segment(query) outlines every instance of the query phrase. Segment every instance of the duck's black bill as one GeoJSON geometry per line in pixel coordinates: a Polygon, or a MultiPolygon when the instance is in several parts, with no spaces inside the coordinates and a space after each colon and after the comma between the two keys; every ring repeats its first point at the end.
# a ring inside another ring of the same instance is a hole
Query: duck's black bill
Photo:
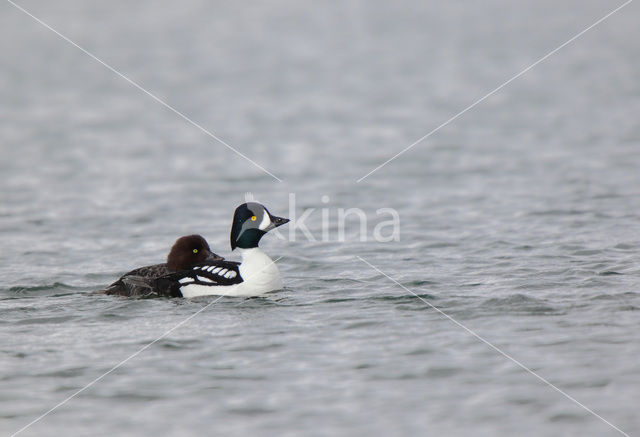
{"type": "Polygon", "coordinates": [[[278,227],[287,223],[290,221],[288,218],[284,218],[275,216],[273,216],[272,215],[271,220],[275,227],[278,227]]]}
{"type": "Polygon", "coordinates": [[[210,251],[205,260],[207,262],[211,262],[224,260],[224,258],[210,251]]]}

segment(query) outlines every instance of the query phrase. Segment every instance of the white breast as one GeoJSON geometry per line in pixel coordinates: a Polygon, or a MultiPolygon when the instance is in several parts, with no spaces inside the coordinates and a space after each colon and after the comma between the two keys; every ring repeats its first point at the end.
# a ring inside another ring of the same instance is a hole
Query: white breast
{"type": "Polygon", "coordinates": [[[184,286],[180,289],[183,297],[187,298],[208,295],[249,296],[257,296],[272,291],[282,289],[282,285],[277,265],[263,252],[258,248],[240,249],[242,257],[242,262],[239,268],[240,274],[243,279],[243,283],[225,286],[209,286],[194,284],[184,286]]]}
{"type": "Polygon", "coordinates": [[[281,289],[282,285],[278,268],[275,262],[257,247],[250,249],[240,249],[242,257],[242,262],[240,266],[240,272],[245,284],[251,289],[255,290],[259,294],[281,289]]]}

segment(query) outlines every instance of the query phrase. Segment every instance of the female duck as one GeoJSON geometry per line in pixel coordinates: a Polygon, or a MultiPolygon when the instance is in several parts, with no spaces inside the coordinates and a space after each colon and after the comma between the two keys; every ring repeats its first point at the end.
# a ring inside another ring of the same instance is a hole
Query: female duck
{"type": "Polygon", "coordinates": [[[190,235],[179,238],[172,247],[165,263],[142,267],[128,272],[107,288],[100,292],[111,295],[136,296],[143,297],[158,294],[153,284],[157,278],[198,265],[204,262],[211,262],[220,261],[224,259],[211,251],[206,240],[201,235],[190,235]]]}

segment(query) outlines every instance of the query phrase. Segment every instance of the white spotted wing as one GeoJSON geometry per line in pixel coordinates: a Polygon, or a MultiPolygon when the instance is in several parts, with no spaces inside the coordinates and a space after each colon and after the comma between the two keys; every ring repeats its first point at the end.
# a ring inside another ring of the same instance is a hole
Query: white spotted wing
{"type": "Polygon", "coordinates": [[[194,284],[208,286],[224,286],[236,284],[243,282],[239,269],[239,263],[227,261],[217,261],[212,263],[204,263],[196,265],[189,269],[165,275],[157,279],[155,284],[159,294],[168,296],[179,297],[182,295],[179,288],[194,284]]]}

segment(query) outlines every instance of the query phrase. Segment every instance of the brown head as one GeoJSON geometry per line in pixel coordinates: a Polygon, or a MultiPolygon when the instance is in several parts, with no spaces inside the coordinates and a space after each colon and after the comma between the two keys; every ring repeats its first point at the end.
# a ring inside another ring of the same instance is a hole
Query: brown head
{"type": "Polygon", "coordinates": [[[185,270],[196,264],[207,261],[212,261],[223,260],[224,258],[217,255],[211,251],[207,242],[201,235],[190,235],[179,238],[172,247],[167,259],[167,266],[172,271],[185,270]]]}

